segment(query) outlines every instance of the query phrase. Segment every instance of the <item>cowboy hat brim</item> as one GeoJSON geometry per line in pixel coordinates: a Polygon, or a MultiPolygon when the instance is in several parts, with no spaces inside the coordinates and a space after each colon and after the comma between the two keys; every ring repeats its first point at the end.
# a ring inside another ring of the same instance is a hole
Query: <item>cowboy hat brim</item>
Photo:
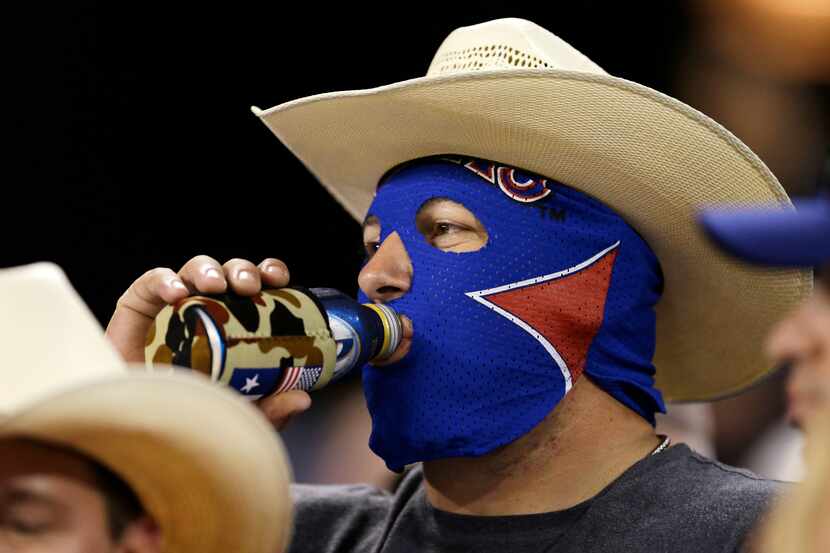
{"type": "Polygon", "coordinates": [[[452,75],[423,77],[373,89],[330,93],[300,99],[255,113],[359,222],[365,216],[380,178],[397,164],[432,155],[455,154],[489,159],[540,174],[580,190],[610,206],[644,237],[660,260],[666,289],[657,309],[657,384],[668,401],[708,400],[736,393],[767,375],[771,369],[759,346],[772,324],[811,289],[810,271],[764,272],[735,263],[711,247],[696,224],[695,214],[700,207],[716,204],[766,204],[792,210],[788,197],[770,171],[744,144],[716,122],[679,101],[647,87],[608,75],[550,69],[499,69],[452,75]]]}
{"type": "Polygon", "coordinates": [[[291,530],[290,473],[284,449],[272,429],[255,408],[226,390],[196,375],[176,373],[148,373],[136,371],[84,383],[39,399],[0,421],[0,438],[23,437],[69,447],[101,463],[121,477],[134,491],[161,528],[164,552],[226,553],[230,551],[272,553],[286,550],[291,530]]]}

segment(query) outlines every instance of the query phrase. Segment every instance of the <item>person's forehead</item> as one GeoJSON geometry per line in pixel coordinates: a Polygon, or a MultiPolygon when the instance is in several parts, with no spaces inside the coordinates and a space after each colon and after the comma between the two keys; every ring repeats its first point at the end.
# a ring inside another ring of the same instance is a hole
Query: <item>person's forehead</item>
{"type": "Polygon", "coordinates": [[[10,508],[16,505],[41,506],[56,514],[85,516],[89,515],[97,517],[104,512],[106,500],[98,487],[93,462],[81,454],[52,444],[24,439],[0,439],[0,507],[10,508]]]}
{"type": "Polygon", "coordinates": [[[66,478],[85,485],[94,486],[96,481],[93,462],[82,454],[60,446],[56,444],[28,439],[11,438],[9,439],[0,439],[0,484],[6,481],[31,475],[46,475],[66,478]]]}

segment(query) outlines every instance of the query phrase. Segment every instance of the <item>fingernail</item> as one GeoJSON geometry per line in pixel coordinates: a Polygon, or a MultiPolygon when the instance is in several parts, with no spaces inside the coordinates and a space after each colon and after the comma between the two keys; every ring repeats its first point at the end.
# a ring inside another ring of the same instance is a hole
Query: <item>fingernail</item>
{"type": "Polygon", "coordinates": [[[207,278],[214,278],[218,279],[221,278],[219,271],[214,268],[209,268],[204,273],[207,278]]]}
{"type": "Polygon", "coordinates": [[[238,272],[237,277],[239,280],[244,280],[249,281],[253,279],[253,275],[250,271],[244,270],[242,270],[238,272]]]}
{"type": "Polygon", "coordinates": [[[169,281],[169,285],[173,288],[180,289],[186,289],[186,287],[182,281],[173,279],[174,280],[169,281]]]}
{"type": "Polygon", "coordinates": [[[276,273],[280,271],[281,269],[279,266],[272,264],[265,266],[265,271],[268,273],[276,273]]]}

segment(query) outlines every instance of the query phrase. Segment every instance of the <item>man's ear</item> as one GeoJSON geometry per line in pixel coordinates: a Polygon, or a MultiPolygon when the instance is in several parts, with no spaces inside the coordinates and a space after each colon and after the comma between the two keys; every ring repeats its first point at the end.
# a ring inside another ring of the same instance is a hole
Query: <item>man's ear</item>
{"type": "Polygon", "coordinates": [[[162,550],[162,538],[161,531],[157,523],[150,516],[144,515],[128,524],[114,550],[117,553],[160,553],[162,550]]]}

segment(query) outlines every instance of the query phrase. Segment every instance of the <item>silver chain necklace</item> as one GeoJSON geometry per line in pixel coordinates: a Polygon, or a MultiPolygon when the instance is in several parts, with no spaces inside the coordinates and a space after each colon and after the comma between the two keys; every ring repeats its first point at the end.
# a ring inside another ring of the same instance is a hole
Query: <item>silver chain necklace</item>
{"type": "Polygon", "coordinates": [[[658,454],[662,452],[668,448],[671,444],[671,440],[668,436],[664,435],[659,435],[657,436],[663,438],[662,442],[654,449],[650,455],[653,456],[658,454]]]}

